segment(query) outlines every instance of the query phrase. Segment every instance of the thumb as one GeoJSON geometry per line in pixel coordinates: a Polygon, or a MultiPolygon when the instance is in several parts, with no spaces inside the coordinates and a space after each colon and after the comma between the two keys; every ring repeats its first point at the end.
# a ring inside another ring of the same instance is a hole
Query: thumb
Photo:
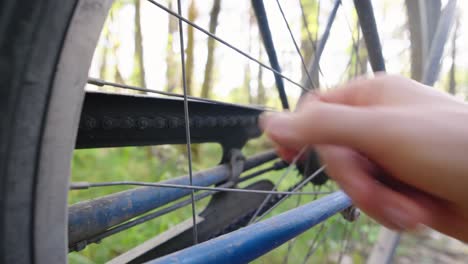
{"type": "Polygon", "coordinates": [[[377,124],[383,120],[379,116],[379,112],[368,108],[327,103],[319,101],[315,101],[302,107],[300,111],[291,113],[270,113],[263,116],[260,120],[260,124],[267,135],[280,146],[293,149],[299,149],[306,145],[326,144],[346,146],[363,151],[379,144],[379,133],[375,130],[383,129],[377,124]]]}

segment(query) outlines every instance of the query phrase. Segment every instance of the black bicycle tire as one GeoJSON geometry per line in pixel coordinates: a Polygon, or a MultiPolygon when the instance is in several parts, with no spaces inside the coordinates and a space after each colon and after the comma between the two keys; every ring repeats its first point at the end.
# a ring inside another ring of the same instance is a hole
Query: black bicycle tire
{"type": "Polygon", "coordinates": [[[45,117],[47,112],[47,103],[58,57],[70,18],[75,5],[74,1],[65,1],[43,0],[32,1],[4,0],[0,5],[0,81],[0,121],[2,129],[0,131],[0,238],[0,263],[32,263],[35,255],[33,241],[34,216],[35,184],[37,180],[37,173],[39,148],[43,133],[42,121],[45,117]]]}

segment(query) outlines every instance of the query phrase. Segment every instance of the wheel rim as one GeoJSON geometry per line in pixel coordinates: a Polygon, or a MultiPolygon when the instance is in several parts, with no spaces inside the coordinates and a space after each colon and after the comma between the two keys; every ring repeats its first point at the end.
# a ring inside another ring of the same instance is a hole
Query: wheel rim
{"type": "Polygon", "coordinates": [[[44,124],[45,128],[43,139],[39,165],[35,208],[41,208],[36,211],[34,220],[35,256],[36,263],[65,263],[67,259],[67,250],[65,241],[67,241],[66,225],[67,221],[67,199],[68,189],[71,159],[76,135],[84,92],[83,88],[86,83],[88,70],[101,29],[112,1],[78,0],[60,57],[49,103],[49,111],[44,124]]]}

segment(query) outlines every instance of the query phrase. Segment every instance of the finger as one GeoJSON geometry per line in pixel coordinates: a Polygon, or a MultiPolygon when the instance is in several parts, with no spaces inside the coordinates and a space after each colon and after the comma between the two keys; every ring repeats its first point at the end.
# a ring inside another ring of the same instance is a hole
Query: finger
{"type": "Polygon", "coordinates": [[[468,241],[468,230],[465,228],[468,223],[468,212],[465,212],[457,208],[450,202],[443,200],[425,192],[405,184],[385,174],[383,177],[379,177],[379,181],[383,181],[386,186],[398,191],[400,193],[412,200],[425,210],[430,217],[425,219],[422,223],[439,231],[446,234],[463,240],[468,241]]]}
{"type": "Polygon", "coordinates": [[[297,106],[295,110],[297,112],[302,110],[308,104],[318,101],[320,97],[320,95],[319,91],[313,90],[312,90],[301,96],[298,102],[297,106]]]}
{"type": "Polygon", "coordinates": [[[391,229],[404,230],[411,230],[416,228],[421,222],[427,222],[428,216],[428,212],[416,202],[406,196],[391,189],[380,183],[370,174],[371,170],[372,164],[353,151],[343,147],[327,146],[322,146],[318,148],[320,156],[327,165],[327,172],[351,198],[356,205],[370,216],[391,229]]]}
{"type": "Polygon", "coordinates": [[[456,238],[466,242],[468,241],[468,230],[466,227],[468,224],[468,213],[454,206],[451,203],[419,191],[414,191],[410,194],[412,199],[413,199],[418,203],[426,210],[431,213],[431,217],[425,222],[423,224],[439,231],[440,232],[456,238]]]}
{"type": "Polygon", "coordinates": [[[372,96],[368,96],[370,93],[374,94],[380,83],[375,79],[369,79],[365,76],[360,76],[343,85],[336,88],[328,91],[319,95],[320,100],[326,102],[338,104],[350,105],[357,106],[365,106],[371,103],[368,98],[375,98],[372,96]]]}
{"type": "Polygon", "coordinates": [[[436,204],[431,207],[434,216],[431,222],[425,224],[441,232],[450,236],[461,240],[468,243],[468,230],[466,227],[468,224],[468,217],[460,212],[449,207],[447,207],[447,204],[436,204]]]}
{"type": "Polygon", "coordinates": [[[264,116],[261,120],[261,125],[266,134],[275,142],[287,148],[298,149],[305,145],[325,144],[338,145],[345,145],[359,150],[373,148],[385,142],[379,139],[385,132],[383,124],[379,125],[384,121],[382,117],[381,112],[369,109],[332,104],[317,101],[304,107],[298,113],[277,113],[264,116]],[[373,134],[368,132],[373,130],[373,134]]]}
{"type": "MultiPolygon", "coordinates": [[[[369,162],[350,150],[344,148],[332,147],[320,147],[319,150],[323,159],[328,163],[327,166],[331,177],[335,179],[346,192],[347,189],[356,190],[366,189],[367,191],[363,193],[357,194],[358,198],[364,200],[364,204],[360,206],[361,202],[356,202],[361,209],[387,227],[394,229],[401,229],[405,224],[395,224],[394,217],[398,221],[403,221],[405,218],[398,215],[402,215],[391,211],[388,219],[386,215],[373,210],[372,208],[386,208],[391,207],[388,201],[380,201],[385,192],[380,190],[383,187],[398,195],[393,200],[402,205],[404,211],[409,212],[419,212],[420,217],[415,217],[419,221],[413,221],[414,225],[408,229],[418,228],[419,223],[435,229],[443,233],[464,241],[468,241],[468,229],[465,228],[468,223],[468,213],[455,207],[449,202],[440,199],[424,192],[403,184],[388,177],[387,176],[385,182],[390,184],[393,190],[384,185],[377,183],[377,187],[374,192],[370,190],[373,188],[363,187],[359,188],[353,187],[359,179],[354,172],[357,165],[361,174],[366,174],[373,180],[372,176],[377,170],[374,165],[369,162]],[[370,205],[366,205],[366,201],[370,201],[370,205]],[[372,204],[380,204],[376,207],[372,204]],[[420,209],[411,209],[412,207],[420,209]]],[[[352,199],[356,195],[348,193],[352,199]]]]}

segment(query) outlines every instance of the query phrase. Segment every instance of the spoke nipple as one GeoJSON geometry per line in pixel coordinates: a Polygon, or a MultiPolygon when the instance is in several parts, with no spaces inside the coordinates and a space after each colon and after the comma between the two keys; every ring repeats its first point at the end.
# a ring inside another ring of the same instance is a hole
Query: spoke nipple
{"type": "Polygon", "coordinates": [[[357,208],[353,206],[350,206],[342,211],[341,213],[344,219],[350,222],[353,222],[359,218],[360,214],[360,210],[357,208]]]}
{"type": "Polygon", "coordinates": [[[93,85],[100,86],[104,86],[105,84],[106,83],[102,80],[95,78],[88,78],[88,83],[93,85]]]}

